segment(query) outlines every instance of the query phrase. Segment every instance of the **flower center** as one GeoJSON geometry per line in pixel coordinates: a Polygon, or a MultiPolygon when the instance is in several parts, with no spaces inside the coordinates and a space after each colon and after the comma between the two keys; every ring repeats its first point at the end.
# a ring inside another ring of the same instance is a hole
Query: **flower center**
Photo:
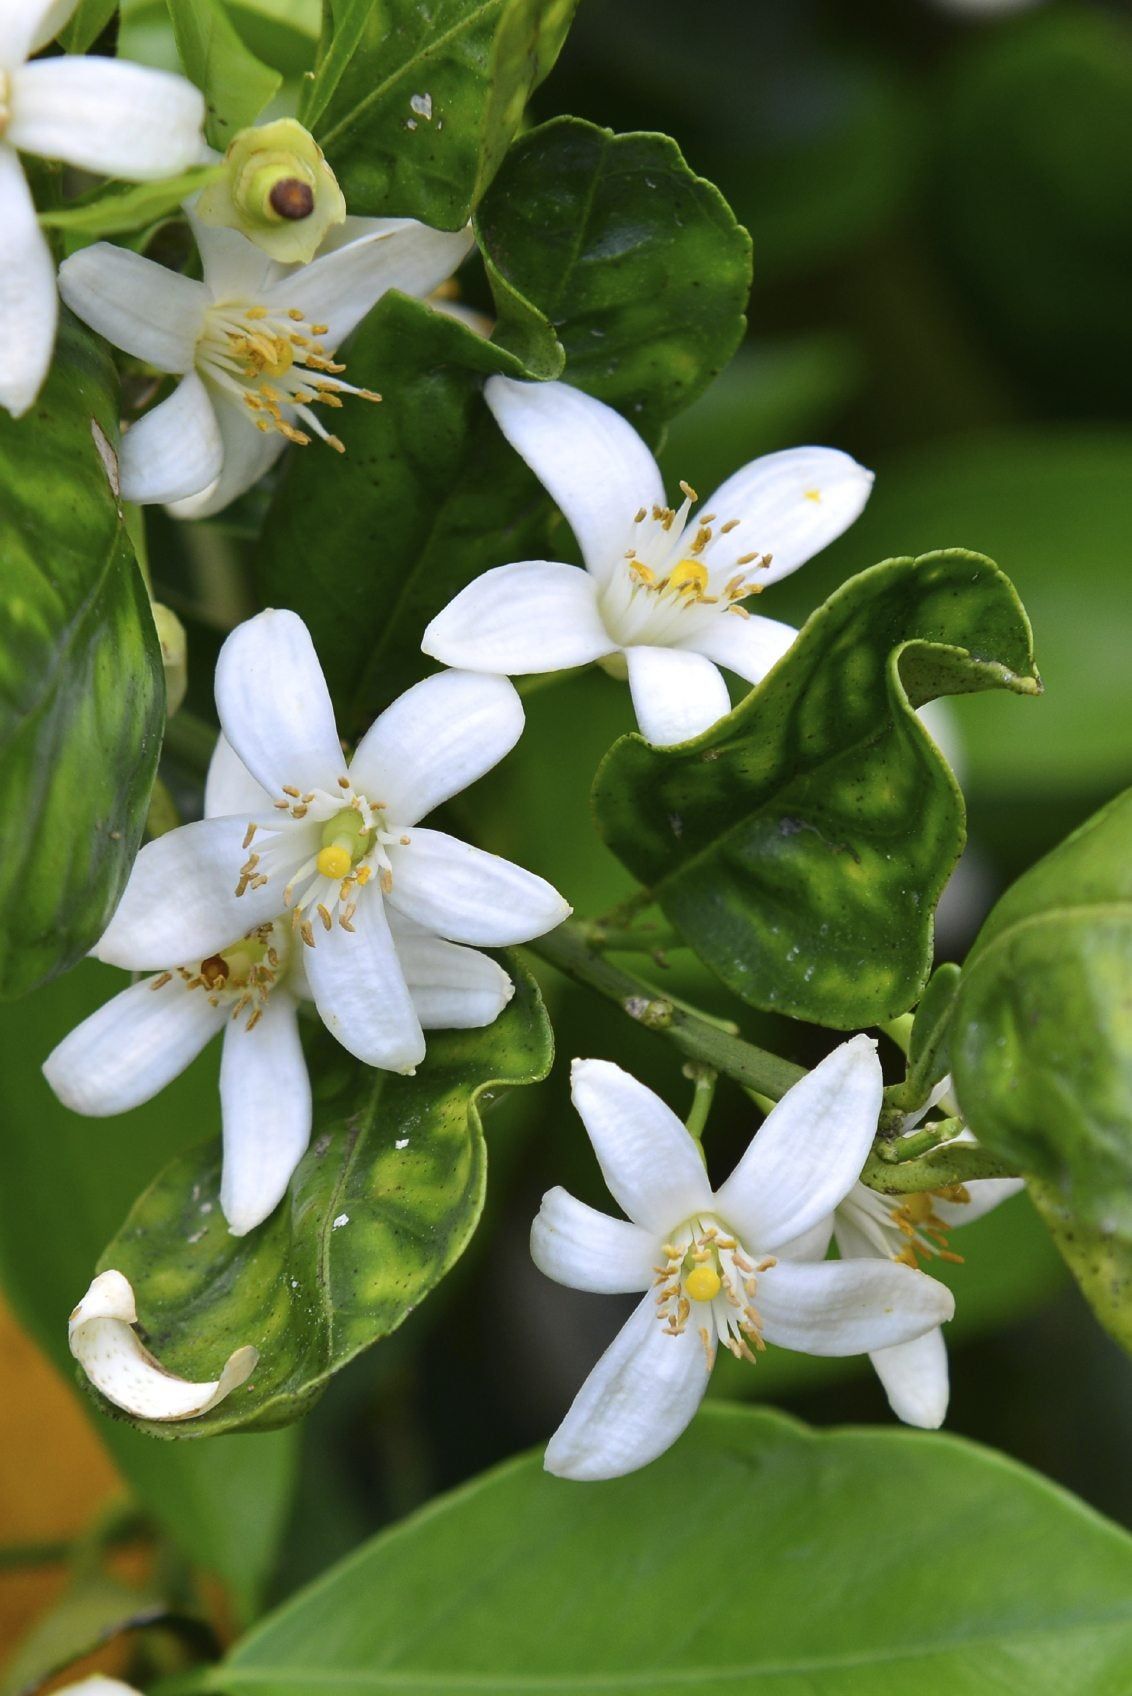
{"type": "Polygon", "coordinates": [[[961,1203],[969,1201],[969,1193],[960,1185],[937,1191],[912,1193],[898,1199],[881,1195],[859,1184],[843,1204],[852,1222],[882,1254],[913,1268],[918,1268],[921,1261],[937,1258],[960,1265],[964,1258],[949,1249],[948,1224],[935,1213],[935,1199],[961,1203]]]}
{"type": "Polygon", "coordinates": [[[252,1030],[261,1017],[271,991],[286,974],[290,961],[292,942],[285,925],[275,921],[257,927],[235,942],[201,961],[195,970],[184,966],[162,973],[152,981],[152,990],[159,991],[178,976],[189,990],[202,990],[213,1007],[231,1003],[233,1020],[247,1014],[246,1029],[252,1030]]]}
{"type": "Polygon", "coordinates": [[[700,1312],[695,1324],[709,1362],[713,1362],[717,1343],[721,1343],[737,1357],[751,1361],[765,1346],[761,1332],[761,1319],[754,1304],[758,1276],[775,1264],[774,1257],[766,1257],[756,1264],[721,1221],[696,1219],[686,1222],[662,1248],[664,1263],[655,1267],[658,1317],[668,1334],[681,1335],[697,1308],[700,1312]]]}
{"type": "Polygon", "coordinates": [[[316,868],[323,877],[333,879],[344,879],[354,866],[360,863],[373,846],[376,826],[372,819],[368,820],[352,808],[344,808],[324,825],[322,831],[322,845],[316,857],[316,868]]]}
{"type": "Polygon", "coordinates": [[[320,338],[328,333],[328,325],[308,322],[300,308],[282,309],[241,301],[214,304],[206,314],[205,326],[197,345],[196,362],[202,374],[239,399],[252,423],[262,432],[276,431],[297,445],[309,445],[311,430],[339,452],[345,452],[341,439],[327,431],[312,409],[316,405],[341,409],[343,393],[377,403],[381,396],[340,380],[345,366],[334,361],[320,338]],[[301,429],[294,419],[300,420],[309,430],[301,429]]]}

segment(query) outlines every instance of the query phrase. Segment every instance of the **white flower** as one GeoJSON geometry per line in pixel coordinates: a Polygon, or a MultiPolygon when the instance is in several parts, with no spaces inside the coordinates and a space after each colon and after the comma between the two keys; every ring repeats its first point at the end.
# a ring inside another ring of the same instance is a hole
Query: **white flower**
{"type": "Polygon", "coordinates": [[[543,879],[417,821],[489,770],[516,744],[524,714],[514,687],[505,680],[446,671],[412,686],[377,718],[348,763],[342,753],[326,683],[305,624],[292,612],[269,610],[239,626],[226,640],[217,664],[216,701],[223,732],[234,753],[210,779],[209,817],[161,836],[141,850],[119,907],[95,952],[108,962],[144,971],[172,960],[202,960],[284,911],[306,947],[302,961],[319,1014],[336,1038],[363,1062],[388,1069],[411,1072],[426,1052],[422,1026],[489,1023],[507,999],[500,968],[476,949],[524,942],[561,923],[571,909],[543,879]]]}
{"type": "Polygon", "coordinates": [[[173,1422],[195,1417],[217,1405],[250,1377],[258,1362],[258,1351],[249,1345],[232,1352],[217,1381],[193,1383],[172,1375],[145,1349],[136,1332],[137,1314],[132,1286],[122,1273],[111,1269],[96,1277],[68,1320],[69,1349],[95,1387],[116,1406],[142,1419],[173,1422]]]}
{"type": "Polygon", "coordinates": [[[116,347],[182,379],[171,395],[125,432],[121,455],[122,497],[140,503],[172,503],[179,517],[198,517],[217,512],[254,484],[291,441],[306,446],[314,433],[341,452],[343,443],[326,429],[313,407],[341,408],[343,394],[380,398],[344,381],[333,352],[382,295],[392,288],[422,298],[455,270],[471,246],[468,232],[442,233],[411,220],[349,218],[326,238],[312,263],[293,267],[275,262],[237,231],[205,226],[189,215],[202,259],[204,281],[197,281],[109,243],[96,243],[69,257],[60,268],[59,289],[68,306],[116,347]]]}
{"type": "Polygon", "coordinates": [[[0,404],[18,418],[32,405],[49,367],[57,322],[56,280],[50,248],[40,229],[18,154],[24,152],[62,161],[109,176],[141,181],[161,178],[184,169],[202,157],[203,95],[182,77],[101,56],[56,56],[24,63],[58,33],[74,10],[77,0],[0,0],[0,229],[4,234],[0,265],[0,320],[4,325],[3,351],[0,355],[0,404]]]}
{"type": "Polygon", "coordinates": [[[705,1391],[718,1343],[748,1361],[769,1342],[820,1356],[854,1354],[909,1341],[950,1317],[954,1305],[947,1289],[910,1268],[872,1260],[815,1263],[779,1258],[784,1250],[828,1215],[854,1184],[875,1134],[883,1089],[873,1041],[860,1035],[843,1044],[787,1093],[766,1120],[727,1181],[713,1193],[696,1143],[673,1113],[649,1090],[609,1061],[575,1061],[572,1096],[594,1146],[605,1180],[629,1220],[615,1220],[577,1201],[560,1187],[548,1192],[532,1229],[532,1256],[546,1275],[575,1288],[610,1293],[644,1291],[641,1302],[583,1385],[545,1453],[547,1470],[576,1479],[600,1479],[635,1470],[663,1452],[689,1424],[705,1391]]]}
{"type": "MultiPolygon", "coordinates": [[[[962,1259],[948,1248],[948,1232],[979,1218],[1025,1187],[1022,1178],[982,1179],[937,1192],[886,1196],[857,1181],[830,1217],[818,1224],[801,1242],[789,1245],[783,1252],[792,1258],[822,1259],[832,1234],[844,1259],[878,1258],[914,1267],[935,1257],[952,1262],[962,1259]]],[[[904,1422],[924,1428],[937,1429],[945,1418],[949,1397],[948,1359],[942,1333],[937,1327],[910,1341],[869,1352],[894,1413],[904,1422]]],[[[945,1098],[951,1081],[944,1077],[920,1112],[907,1116],[905,1130],[913,1129],[931,1107],[945,1098]]],[[[966,1129],[950,1143],[976,1141],[966,1129]]]]}
{"type": "Polygon", "coordinates": [[[142,1696],[134,1687],[129,1686],[119,1680],[101,1675],[93,1675],[77,1682],[58,1689],[56,1696],[142,1696]]]}
{"type": "Polygon", "coordinates": [[[548,672],[598,661],[615,676],[628,677],[638,724],[649,741],[666,746],[700,734],[731,709],[720,665],[755,684],[788,649],[797,632],[785,624],[750,614],[742,601],[798,568],[857,518],[871,490],[872,476],[844,453],[811,446],[763,456],[734,474],[707,500],[702,517],[689,518],[695,494],[685,483],[680,509],[669,508],[659,469],[641,438],[615,410],[562,383],[529,384],[494,376],[485,385],[485,397],[507,439],[537,475],[569,521],[586,562],[584,572],[562,562],[524,561],[491,569],[474,580],[428,625],[421,648],[448,665],[509,675],[548,672]]]}

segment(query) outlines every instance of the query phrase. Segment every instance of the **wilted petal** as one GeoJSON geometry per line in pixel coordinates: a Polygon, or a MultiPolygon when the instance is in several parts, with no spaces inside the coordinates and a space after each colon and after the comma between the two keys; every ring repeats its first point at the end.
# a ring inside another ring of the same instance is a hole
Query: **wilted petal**
{"type": "Polygon", "coordinates": [[[496,375],[486,382],[484,396],[504,434],[551,495],[573,529],[588,569],[602,585],[621,562],[638,509],[666,505],[663,481],[651,452],[629,423],[615,410],[562,382],[526,383],[496,375]]]}
{"type": "Polygon", "coordinates": [[[17,149],[130,181],[157,180],[188,168],[202,159],[205,106],[203,94],[182,76],[98,55],[67,55],[44,58],[20,67],[11,77],[11,115],[6,140],[17,149]]]}
{"type": "Polygon", "coordinates": [[[314,948],[306,949],[303,963],[318,1010],[329,1031],[348,1051],[367,1064],[400,1073],[411,1073],[424,1057],[425,1042],[379,896],[375,892],[360,901],[353,919],[354,933],[348,933],[337,925],[329,932],[318,931],[314,948]]]}
{"type": "Polygon", "coordinates": [[[238,625],[225,641],[217,661],[215,685],[216,706],[226,738],[251,774],[276,797],[286,784],[303,792],[336,787],[336,778],[346,770],[326,680],[305,623],[289,610],[269,609],[238,625]]]}
{"type": "Polygon", "coordinates": [[[383,711],[359,743],[349,769],[353,784],[373,800],[383,802],[387,816],[401,825],[412,825],[493,768],[518,742],[524,726],[523,706],[517,692],[505,678],[447,670],[415,684],[383,711]]]}
{"type": "Polygon", "coordinates": [[[210,296],[204,285],[128,250],[105,242],[97,242],[68,257],[59,268],[58,287],[63,299],[75,314],[113,345],[164,372],[179,374],[191,371],[210,296]]]}
{"type": "Polygon", "coordinates": [[[760,682],[792,645],[797,635],[796,629],[790,625],[753,614],[745,618],[733,611],[706,620],[678,645],[695,651],[753,684],[760,682]]]}
{"type": "Polygon", "coordinates": [[[874,476],[845,453],[824,447],[804,447],[768,454],[749,463],[720,486],[704,504],[722,522],[739,519],[738,527],[713,539],[710,556],[713,580],[739,570],[765,586],[791,573],[834,540],[858,518],[871,492],[874,476]],[[755,550],[772,555],[772,564],[764,569],[736,564],[739,558],[755,550]]]}
{"type": "Polygon", "coordinates": [[[876,1132],[884,1084],[874,1040],[862,1034],[840,1045],[787,1092],[771,1112],[715,1199],[721,1215],[750,1248],[765,1252],[775,1250],[833,1213],[857,1180],[876,1132]]]}
{"type": "Polygon", "coordinates": [[[598,586],[591,574],[562,562],[524,561],[493,568],[474,579],[426,626],[421,651],[445,663],[472,671],[486,671],[510,676],[549,672],[587,664],[613,651],[617,645],[606,629],[598,609],[598,586]]]}
{"type": "Polygon", "coordinates": [[[224,1023],[225,1010],[213,1007],[200,988],[190,991],[181,977],[174,975],[165,984],[153,977],[124,989],[75,1028],[55,1048],[43,1065],[44,1076],[59,1099],[74,1111],[95,1117],[122,1113],[152,1098],[186,1067],[224,1023]]]}
{"type": "Polygon", "coordinates": [[[18,156],[12,148],[0,142],[0,228],[4,233],[4,248],[0,268],[0,320],[6,328],[0,354],[0,405],[18,419],[33,403],[46,376],[51,360],[57,320],[57,296],[54,264],[49,247],[38,224],[35,209],[18,156]]]}
{"type": "Polygon", "coordinates": [[[157,1421],[175,1421],[195,1417],[211,1409],[247,1380],[258,1362],[258,1351],[249,1345],[237,1350],[229,1357],[218,1380],[201,1383],[189,1382],[170,1373],[145,1349],[133,1327],[138,1321],[132,1288],[122,1273],[112,1269],[97,1276],[69,1319],[69,1348],[94,1386],[112,1403],[139,1418],[157,1421]]]}
{"type": "Polygon", "coordinates": [[[910,1341],[951,1318],[955,1307],[951,1292],[935,1279],[901,1264],[871,1259],[810,1262],[781,1260],[758,1277],[755,1304],[761,1316],[763,1333],[767,1341],[796,1351],[822,1356],[845,1356],[875,1351],[910,1341]]]}
{"type": "Polygon", "coordinates": [[[903,1422],[926,1429],[937,1429],[945,1419],[949,1397],[949,1372],[946,1348],[941,1331],[937,1327],[910,1341],[872,1352],[870,1358],[884,1388],[892,1410],[903,1422]]]}
{"type": "Polygon", "coordinates": [[[662,1240],[678,1225],[699,1211],[710,1211],[713,1205],[711,1190],[699,1150],[683,1124],[657,1095],[613,1062],[594,1059],[576,1059],[571,1067],[572,1099],[586,1127],[610,1193],[632,1221],[662,1240]]]}
{"type": "Polygon", "coordinates": [[[388,850],[393,879],[388,901],[394,909],[431,932],[452,941],[492,947],[513,945],[543,934],[568,918],[571,908],[548,882],[508,861],[437,831],[417,826],[411,830],[409,845],[392,844],[388,850]]]}
{"type": "Polygon", "coordinates": [[[596,1480],[619,1476],[644,1466],[665,1451],[680,1436],[695,1415],[707,1386],[710,1370],[700,1339],[691,1325],[675,1336],[666,1331],[658,1320],[653,1295],[649,1291],[592,1370],[546,1449],[544,1464],[549,1472],[575,1480],[596,1480]]]}
{"type": "Polygon", "coordinates": [[[192,370],[182,378],[169,397],[138,420],[123,435],[120,456],[120,477],[122,498],[141,504],[166,503],[201,491],[219,475],[223,460],[223,446],[219,426],[206,386],[192,370]]]}
{"type": "Polygon", "coordinates": [[[223,1127],[222,1209],[233,1236],[244,1236],[272,1212],[284,1194],[292,1174],[309,1142],[312,1118],[310,1083],[299,1036],[295,1001],[283,990],[269,997],[259,1017],[249,1029],[246,1020],[229,1020],[225,1031],[220,1081],[223,1127]]]}
{"type": "Polygon", "coordinates": [[[539,1213],[532,1224],[530,1245],[533,1261],[544,1274],[567,1287],[598,1293],[630,1293],[650,1288],[660,1248],[654,1235],[629,1221],[615,1219],[577,1200],[560,1186],[545,1193],[539,1213]]]}
{"type": "Polygon", "coordinates": [[[698,736],[730,712],[731,704],[726,684],[715,664],[697,652],[667,647],[631,646],[624,651],[634,708],[640,729],[648,741],[658,746],[672,746],[698,736]]]}

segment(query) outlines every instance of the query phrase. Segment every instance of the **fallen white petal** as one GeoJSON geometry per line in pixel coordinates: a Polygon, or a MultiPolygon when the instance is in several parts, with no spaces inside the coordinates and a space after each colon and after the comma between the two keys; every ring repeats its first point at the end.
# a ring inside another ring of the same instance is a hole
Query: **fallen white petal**
{"type": "Polygon", "coordinates": [[[202,491],[221,473],[223,448],[219,425],[206,386],[195,372],[189,371],[166,399],[143,416],[123,434],[120,456],[121,493],[124,499],[140,504],[166,503],[202,491]]]}
{"type": "Polygon", "coordinates": [[[659,1237],[696,1212],[713,1208],[711,1188],[698,1148],[681,1121],[655,1093],[614,1063],[596,1059],[575,1059],[571,1069],[572,1099],[589,1135],[610,1193],[632,1221],[659,1237]]]}
{"type": "Polygon", "coordinates": [[[539,1212],[532,1225],[530,1247],[535,1265],[547,1276],[568,1287],[598,1293],[636,1293],[650,1288],[659,1248],[655,1236],[632,1222],[615,1219],[577,1200],[560,1186],[545,1193],[539,1212]]]}
{"type": "Polygon", "coordinates": [[[389,906],[428,930],[451,941],[498,948],[524,942],[551,930],[568,916],[572,910],[554,888],[542,878],[506,860],[436,830],[413,826],[408,845],[392,844],[388,850],[393,879],[389,906]]]}
{"type": "Polygon", "coordinates": [[[718,532],[711,546],[712,577],[729,575],[736,567],[739,557],[754,550],[773,555],[769,568],[752,570],[760,584],[772,584],[797,569],[846,530],[861,513],[872,489],[873,475],[840,450],[811,446],[771,453],[754,460],[727,479],[703,504],[723,522],[738,518],[739,524],[725,535],[718,532]]]}
{"type": "Polygon", "coordinates": [[[143,1345],[134,1328],[138,1317],[132,1288],[122,1273],[111,1269],[96,1277],[70,1317],[68,1329],[70,1351],[95,1387],[116,1406],[140,1418],[157,1421],[175,1421],[195,1417],[210,1410],[248,1379],[258,1363],[258,1350],[248,1345],[232,1353],[217,1380],[197,1384],[178,1377],[161,1366],[143,1345]]]}
{"type": "Polygon", "coordinates": [[[706,1390],[710,1369],[702,1342],[691,1324],[678,1335],[670,1335],[657,1320],[653,1294],[650,1289],[594,1367],[546,1449],[544,1467],[555,1475],[580,1480],[597,1480],[619,1476],[640,1468],[664,1452],[683,1432],[695,1414],[706,1390]]]}
{"type": "Polygon", "coordinates": [[[224,1037],[220,1082],[223,1134],[223,1162],[220,1201],[232,1236],[243,1236],[269,1216],[283,1196],[293,1172],[309,1143],[312,1119],[310,1082],[300,1040],[295,1002],[284,988],[269,997],[256,1023],[249,1029],[246,1020],[228,1019],[224,1037]]]}
{"type": "Polygon", "coordinates": [[[716,665],[700,654],[689,650],[664,647],[632,646],[624,650],[634,708],[641,731],[649,742],[661,747],[682,743],[704,732],[732,709],[726,684],[716,665]]]}
{"type": "Polygon", "coordinates": [[[348,773],[356,788],[383,802],[386,815],[401,825],[412,825],[493,768],[517,743],[524,727],[524,712],[518,693],[505,678],[447,670],[414,684],[381,713],[359,743],[348,773]]]}
{"type": "Polygon", "coordinates": [[[593,575],[562,562],[522,561],[490,569],[474,579],[428,624],[421,642],[422,651],[446,664],[511,676],[549,672],[584,665],[612,652],[618,646],[607,631],[598,609],[598,588],[593,575]]]}
{"type": "Polygon", "coordinates": [[[74,313],[113,345],[164,372],[182,374],[193,368],[196,343],[202,331],[210,297],[204,285],[128,250],[105,242],[97,242],[68,257],[58,269],[59,294],[74,313]]]}
{"type": "Polygon", "coordinates": [[[5,326],[3,346],[0,350],[0,405],[18,419],[33,404],[49,368],[54,343],[57,315],[57,295],[53,260],[48,245],[38,225],[35,209],[16,151],[0,142],[0,228],[4,233],[4,249],[0,269],[0,320],[5,326]]]}
{"type": "Polygon", "coordinates": [[[551,495],[571,526],[589,571],[604,585],[615,567],[621,565],[638,509],[667,505],[663,481],[651,452],[629,423],[615,410],[562,382],[526,383],[496,375],[486,382],[484,396],[505,436],[551,495]]]}
{"type": "Polygon", "coordinates": [[[75,1112],[100,1117],[124,1112],[152,1098],[186,1068],[225,1021],[225,1010],[213,1007],[204,993],[188,990],[184,981],[176,975],[156,989],[152,977],[122,990],[69,1033],[54,1049],[43,1065],[44,1076],[57,1097],[75,1112]]]}
{"type": "Polygon", "coordinates": [[[133,181],[157,180],[188,168],[200,160],[205,106],[203,94],[182,76],[98,55],[66,55],[44,58],[19,67],[10,76],[8,142],[17,149],[107,175],[133,181]]]}
{"type": "Polygon", "coordinates": [[[949,1397],[949,1372],[946,1348],[941,1331],[937,1327],[910,1341],[872,1352],[870,1358],[884,1388],[892,1410],[903,1422],[926,1429],[937,1429],[945,1419],[949,1397]]]}

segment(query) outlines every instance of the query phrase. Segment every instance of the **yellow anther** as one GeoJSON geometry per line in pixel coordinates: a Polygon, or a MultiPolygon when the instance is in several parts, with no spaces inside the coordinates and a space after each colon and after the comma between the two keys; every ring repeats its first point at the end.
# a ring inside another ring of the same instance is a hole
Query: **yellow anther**
{"type": "Polygon", "coordinates": [[[697,1265],[685,1278],[684,1285],[688,1295],[697,1302],[707,1302],[713,1300],[719,1293],[722,1287],[721,1278],[714,1268],[708,1265],[697,1265]]]}
{"type": "Polygon", "coordinates": [[[913,1223],[918,1225],[926,1223],[932,1218],[933,1210],[933,1196],[925,1191],[907,1195],[904,1199],[903,1210],[906,1215],[913,1223]]]}
{"type": "Polygon", "coordinates": [[[349,849],[337,842],[322,848],[317,855],[316,863],[319,873],[325,877],[336,880],[345,876],[351,868],[352,861],[349,849]]]}
{"type": "Polygon", "coordinates": [[[706,567],[698,560],[687,558],[679,563],[670,574],[667,580],[667,586],[670,590],[697,598],[703,594],[708,582],[708,573],[706,567]]]}

